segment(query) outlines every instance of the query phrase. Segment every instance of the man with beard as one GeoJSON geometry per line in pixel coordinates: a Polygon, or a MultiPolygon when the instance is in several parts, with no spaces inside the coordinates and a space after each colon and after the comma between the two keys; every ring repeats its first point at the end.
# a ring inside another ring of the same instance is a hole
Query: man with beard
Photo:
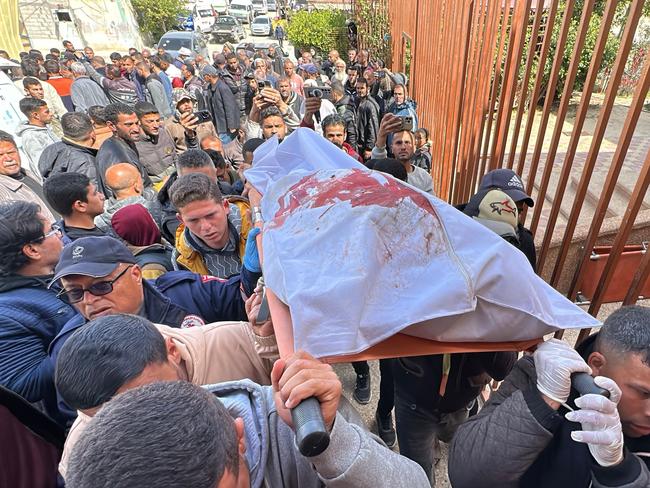
{"type": "Polygon", "coordinates": [[[244,77],[244,71],[235,54],[231,52],[225,55],[226,65],[221,75],[222,80],[228,85],[231,91],[236,98],[240,111],[240,115],[246,115],[246,104],[245,100],[247,89],[247,81],[244,77]]]}
{"type": "Polygon", "coordinates": [[[383,159],[387,158],[386,142],[389,134],[392,134],[391,151],[396,159],[403,164],[407,172],[407,182],[419,189],[434,195],[432,178],[430,174],[425,170],[412,164],[412,159],[414,155],[415,145],[415,135],[410,131],[401,129],[402,122],[401,118],[388,112],[382,119],[377,136],[375,146],[372,150],[372,159],[383,159]]]}
{"type": "Polygon", "coordinates": [[[284,60],[284,72],[285,76],[291,80],[292,90],[297,94],[304,97],[304,82],[303,78],[298,75],[295,71],[295,63],[289,59],[284,60]]]}
{"type": "MultiPolygon", "coordinates": [[[[197,103],[197,110],[205,110],[206,108],[205,100],[203,96],[203,91],[205,88],[205,82],[196,75],[196,70],[194,66],[188,62],[185,62],[181,67],[181,71],[184,81],[184,88],[197,103]]],[[[174,97],[175,95],[178,90],[174,90],[174,97]]],[[[173,105],[178,104],[175,101],[173,105]]]]}
{"type": "Polygon", "coordinates": [[[194,108],[194,101],[190,93],[183,89],[174,90],[173,101],[176,113],[171,117],[165,121],[165,127],[171,136],[174,142],[177,154],[181,154],[189,148],[196,148],[201,141],[205,138],[211,136],[217,137],[216,129],[211,121],[199,123],[193,114],[194,108]]]}
{"type": "Polygon", "coordinates": [[[332,101],[338,115],[341,116],[345,123],[345,129],[346,135],[345,142],[353,148],[356,152],[357,146],[356,110],[355,112],[354,104],[350,96],[345,94],[345,90],[343,84],[338,81],[333,81],[331,84],[331,91],[332,101]]]}
{"type": "Polygon", "coordinates": [[[272,69],[273,72],[279,75],[283,75],[284,62],[284,58],[281,49],[275,44],[270,44],[268,51],[268,55],[271,61],[272,69]]]}
{"type": "Polygon", "coordinates": [[[331,77],[331,81],[337,81],[341,83],[341,84],[345,84],[348,80],[348,76],[346,72],[346,64],[343,59],[339,58],[334,63],[333,73],[331,77]]]}
{"type": "Polygon", "coordinates": [[[380,111],[376,102],[370,95],[369,87],[367,81],[362,77],[357,80],[356,86],[359,103],[357,109],[357,124],[358,148],[364,160],[370,159],[373,148],[378,135],[380,111]]]}
{"type": "Polygon", "coordinates": [[[208,65],[201,72],[203,78],[208,84],[204,92],[208,109],[211,113],[213,122],[219,137],[225,145],[230,142],[235,138],[240,125],[240,108],[237,100],[226,82],[221,79],[217,70],[212,66],[208,65]]]}
{"type": "MultiPolygon", "coordinates": [[[[135,62],[131,56],[123,56],[121,64],[122,72],[123,76],[129,80],[133,83],[136,90],[137,96],[139,101],[145,101],[145,91],[143,86],[141,82],[138,78],[138,72],[136,68],[135,62]]],[[[143,79],[147,78],[141,75],[140,74],[143,79]]]]}
{"type": "Polygon", "coordinates": [[[134,109],[122,103],[112,103],[105,107],[104,114],[107,124],[114,134],[102,144],[97,154],[98,178],[101,182],[100,188],[106,188],[105,181],[105,171],[111,166],[118,163],[127,162],[138,168],[146,188],[152,186],[152,182],[145,168],[141,162],[139,153],[135,143],[140,140],[141,132],[138,118],[134,109]]]}
{"type": "Polygon", "coordinates": [[[145,81],[146,91],[146,101],[154,105],[161,116],[166,119],[171,116],[171,109],[169,101],[165,92],[164,86],[158,77],[152,73],[148,64],[144,62],[141,62],[136,65],[137,74],[145,81]]]}
{"type": "Polygon", "coordinates": [[[347,79],[344,84],[345,94],[349,96],[354,102],[356,106],[357,98],[356,84],[359,77],[359,72],[356,66],[349,64],[347,67],[347,79]]]}
{"type": "Polygon", "coordinates": [[[280,79],[278,83],[278,90],[280,93],[284,102],[291,107],[295,114],[299,114],[301,110],[302,105],[304,101],[304,98],[293,91],[290,79],[285,76],[280,79]]]}
{"type": "Polygon", "coordinates": [[[157,184],[163,181],[174,171],[174,167],[177,157],[174,141],[169,133],[162,124],[160,114],[155,106],[148,102],[139,102],[135,107],[136,112],[142,131],[140,138],[135,142],[136,148],[140,156],[140,163],[144,166],[153,184],[157,184]]]}

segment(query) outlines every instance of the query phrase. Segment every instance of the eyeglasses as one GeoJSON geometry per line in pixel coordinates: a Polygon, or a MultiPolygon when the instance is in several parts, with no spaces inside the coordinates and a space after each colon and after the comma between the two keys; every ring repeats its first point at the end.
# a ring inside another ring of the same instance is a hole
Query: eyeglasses
{"type": "Polygon", "coordinates": [[[64,296],[67,297],[68,301],[73,304],[82,301],[86,292],[90,293],[94,296],[103,296],[109,294],[113,291],[113,286],[133,265],[128,266],[112,280],[98,282],[91,285],[87,288],[74,288],[61,291],[57,296],[60,298],[64,296]]]}
{"type": "Polygon", "coordinates": [[[59,235],[57,236],[61,238],[62,232],[61,228],[57,225],[53,224],[50,231],[46,233],[45,233],[40,237],[29,242],[32,243],[36,243],[41,242],[50,237],[54,235],[59,235]]]}

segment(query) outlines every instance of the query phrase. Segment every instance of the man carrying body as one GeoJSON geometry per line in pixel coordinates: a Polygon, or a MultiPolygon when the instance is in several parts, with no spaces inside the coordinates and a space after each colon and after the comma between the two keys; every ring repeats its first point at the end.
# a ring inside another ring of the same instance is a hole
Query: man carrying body
{"type": "Polygon", "coordinates": [[[584,340],[575,351],[567,343],[553,339],[541,344],[533,355],[524,356],[479,413],[458,428],[450,450],[449,467],[450,480],[455,487],[477,486],[576,487],[645,487],[650,485],[649,458],[645,455],[650,449],[650,422],[649,409],[650,373],[648,358],[650,308],[632,306],[621,308],[609,316],[600,331],[584,340]],[[587,373],[592,375],[597,386],[609,392],[608,397],[594,394],[579,395],[572,388],[573,373],[587,373]]]}
{"type": "Polygon", "coordinates": [[[387,157],[386,142],[389,134],[393,135],[391,146],[391,151],[396,159],[402,163],[407,171],[408,177],[407,182],[417,188],[427,193],[434,194],[433,188],[433,184],[431,175],[421,168],[414,166],[411,161],[414,153],[415,140],[413,133],[407,130],[401,130],[402,118],[389,113],[382,118],[377,137],[375,146],[372,150],[372,157],[376,159],[382,159],[387,157]]]}
{"type": "Polygon", "coordinates": [[[89,179],[86,175],[72,172],[56,174],[47,179],[43,188],[45,197],[48,203],[63,217],[57,224],[63,235],[64,246],[82,237],[97,236],[102,236],[106,234],[94,225],[94,219],[103,213],[105,197],[89,179]]]}
{"type": "Polygon", "coordinates": [[[53,133],[49,126],[52,122],[53,116],[44,100],[28,97],[22,99],[19,103],[20,110],[28,119],[26,123],[22,124],[17,128],[16,133],[22,140],[22,146],[29,159],[28,166],[31,172],[41,181],[42,176],[38,169],[38,163],[41,155],[45,148],[59,141],[59,137],[53,133]]]}

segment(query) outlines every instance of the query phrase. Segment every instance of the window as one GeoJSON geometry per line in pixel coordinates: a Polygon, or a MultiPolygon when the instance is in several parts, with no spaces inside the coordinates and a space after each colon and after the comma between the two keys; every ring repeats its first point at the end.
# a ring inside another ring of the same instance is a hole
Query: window
{"type": "Polygon", "coordinates": [[[163,38],[160,42],[160,46],[166,50],[170,50],[175,51],[179,50],[181,47],[185,47],[191,50],[191,40],[188,38],[163,38]]]}
{"type": "Polygon", "coordinates": [[[236,24],[235,20],[231,17],[222,17],[224,16],[217,18],[217,24],[230,25],[234,25],[236,24]]]}
{"type": "Polygon", "coordinates": [[[55,13],[57,17],[57,20],[61,22],[72,22],[71,16],[69,12],[67,11],[56,11],[55,13]]]}
{"type": "Polygon", "coordinates": [[[213,16],[213,14],[211,10],[205,9],[201,9],[203,10],[198,10],[198,15],[201,17],[209,17],[213,16]]]}

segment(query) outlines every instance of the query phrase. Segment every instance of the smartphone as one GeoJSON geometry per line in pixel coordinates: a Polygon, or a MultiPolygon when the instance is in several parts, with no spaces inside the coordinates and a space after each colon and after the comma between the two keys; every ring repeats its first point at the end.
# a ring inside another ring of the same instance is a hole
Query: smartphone
{"type": "Polygon", "coordinates": [[[401,120],[401,125],[399,129],[401,131],[407,130],[409,131],[413,131],[413,117],[411,116],[399,116],[401,120]]]}
{"type": "Polygon", "coordinates": [[[265,88],[272,88],[272,85],[270,81],[264,80],[260,80],[262,81],[257,81],[258,88],[260,91],[265,88]]]}
{"type": "Polygon", "coordinates": [[[202,111],[195,112],[194,111],[193,116],[197,118],[198,123],[203,123],[208,122],[212,120],[211,114],[209,111],[205,110],[200,110],[202,111]]]}
{"type": "Polygon", "coordinates": [[[331,100],[331,88],[324,86],[318,86],[316,87],[304,87],[305,97],[310,98],[314,97],[329,100],[331,100]]]}
{"type": "Polygon", "coordinates": [[[580,396],[588,394],[595,394],[604,396],[609,399],[610,395],[609,390],[602,388],[595,384],[593,377],[586,373],[575,373],[571,375],[571,387],[578,392],[580,396]]]}

